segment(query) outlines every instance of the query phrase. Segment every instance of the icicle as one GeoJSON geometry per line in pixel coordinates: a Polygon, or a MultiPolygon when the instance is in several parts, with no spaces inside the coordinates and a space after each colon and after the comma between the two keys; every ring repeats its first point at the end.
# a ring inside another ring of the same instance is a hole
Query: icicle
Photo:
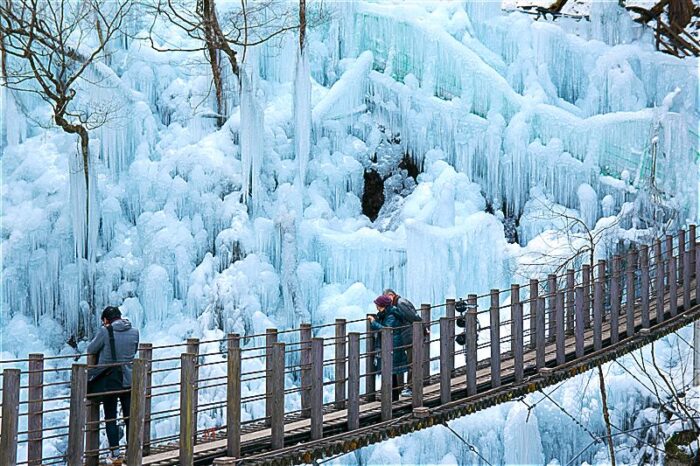
{"type": "Polygon", "coordinates": [[[152,323],[160,323],[165,322],[169,307],[173,297],[173,288],[168,273],[163,267],[154,264],[149,266],[144,272],[141,280],[140,291],[139,295],[142,306],[146,311],[144,318],[145,322],[152,323]]]}
{"type": "Polygon", "coordinates": [[[328,120],[342,120],[345,128],[349,127],[352,121],[349,117],[365,110],[365,100],[366,78],[371,69],[374,55],[370,52],[363,52],[326,94],[314,107],[312,112],[313,132],[314,141],[321,137],[323,123],[328,120]]]}
{"type": "Polygon", "coordinates": [[[18,106],[12,91],[5,86],[0,86],[0,109],[2,109],[2,113],[0,133],[0,147],[4,147],[21,143],[27,138],[28,132],[28,128],[26,119],[18,106]]]}
{"type": "Polygon", "coordinates": [[[304,50],[303,52],[297,51],[297,55],[294,88],[294,140],[295,156],[298,162],[298,184],[303,187],[306,183],[307,167],[309,161],[310,153],[311,121],[311,86],[309,74],[309,68],[308,51],[304,50]]]}
{"type": "Polygon", "coordinates": [[[281,215],[277,220],[278,226],[282,240],[281,245],[281,267],[280,276],[282,284],[282,292],[287,323],[290,328],[297,327],[304,322],[310,322],[311,317],[309,311],[304,305],[304,296],[302,296],[298,275],[297,241],[296,224],[292,215],[287,215],[281,215]]]}
{"type": "Polygon", "coordinates": [[[70,157],[70,193],[73,230],[73,247],[79,266],[80,282],[86,281],[89,285],[94,283],[94,264],[97,245],[97,239],[99,227],[99,211],[97,191],[97,179],[95,175],[94,158],[98,153],[95,147],[91,144],[90,162],[88,166],[89,182],[89,202],[86,206],[87,197],[82,155],[79,149],[70,157]]]}
{"type": "Polygon", "coordinates": [[[265,141],[264,128],[264,114],[257,97],[255,79],[246,69],[241,69],[242,80],[240,114],[240,140],[243,181],[243,193],[245,201],[251,206],[253,213],[257,212],[261,193],[261,169],[263,162],[265,141]]]}
{"type": "Polygon", "coordinates": [[[579,200],[579,207],[581,218],[585,223],[587,227],[591,229],[594,228],[596,222],[598,210],[598,199],[597,194],[593,188],[587,183],[583,183],[577,188],[577,193],[579,200]]]}
{"type": "Polygon", "coordinates": [[[514,403],[508,414],[505,426],[503,432],[503,443],[509,447],[504,450],[505,454],[503,460],[504,464],[544,464],[544,457],[537,416],[534,410],[529,410],[523,403],[514,403]]]}

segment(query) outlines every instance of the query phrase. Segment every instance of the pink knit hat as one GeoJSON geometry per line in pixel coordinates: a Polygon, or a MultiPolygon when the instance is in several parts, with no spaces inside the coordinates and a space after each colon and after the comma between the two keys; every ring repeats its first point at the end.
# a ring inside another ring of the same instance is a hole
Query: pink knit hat
{"type": "Polygon", "coordinates": [[[375,304],[380,307],[385,308],[391,306],[393,300],[389,297],[384,295],[379,295],[374,301],[375,304]]]}

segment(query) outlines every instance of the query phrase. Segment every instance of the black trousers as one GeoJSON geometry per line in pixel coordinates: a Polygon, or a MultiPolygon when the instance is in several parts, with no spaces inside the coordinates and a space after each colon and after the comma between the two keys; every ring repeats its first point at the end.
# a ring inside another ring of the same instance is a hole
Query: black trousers
{"type": "Polygon", "coordinates": [[[403,374],[401,373],[399,374],[392,374],[392,401],[398,401],[399,399],[403,384],[403,374]]]}
{"type": "Polygon", "coordinates": [[[108,395],[103,397],[102,402],[106,427],[105,428],[110,448],[111,449],[116,449],[119,445],[119,441],[120,437],[116,419],[117,417],[117,401],[121,402],[123,418],[125,418],[127,439],[128,439],[128,430],[130,410],[130,400],[131,402],[130,392],[120,394],[108,395]]]}

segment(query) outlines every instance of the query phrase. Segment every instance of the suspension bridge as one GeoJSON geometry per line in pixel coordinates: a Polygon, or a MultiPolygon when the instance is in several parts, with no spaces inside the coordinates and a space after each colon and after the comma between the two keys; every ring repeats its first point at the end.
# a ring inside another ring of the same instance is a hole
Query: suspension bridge
{"type": "MultiPolygon", "coordinates": [[[[270,329],[259,335],[229,334],[219,340],[190,339],[178,344],[156,346],[142,342],[133,365],[130,418],[118,420],[129,425],[126,465],[272,464],[276,465],[308,463],[448,421],[502,403],[562,381],[639,348],[700,318],[700,249],[693,226],[601,262],[508,288],[435,305],[421,304],[421,322],[413,322],[413,344],[393,349],[391,328],[372,332],[365,319],[351,320],[337,319],[334,323],[283,330],[270,329]],[[392,401],[391,378],[380,375],[393,373],[391,352],[399,349],[411,352],[409,380],[412,396],[392,401]]],[[[59,464],[97,466],[108,448],[101,448],[99,432],[104,424],[95,398],[87,393],[87,369],[97,367],[95,355],[47,356],[32,353],[25,359],[0,361],[3,369],[0,444],[0,464],[10,466],[59,464]],[[86,363],[70,363],[80,356],[86,363]]]]}

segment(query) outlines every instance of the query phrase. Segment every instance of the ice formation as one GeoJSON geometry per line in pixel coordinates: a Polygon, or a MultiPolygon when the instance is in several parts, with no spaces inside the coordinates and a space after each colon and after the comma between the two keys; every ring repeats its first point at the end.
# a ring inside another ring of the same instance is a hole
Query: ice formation
{"type": "MultiPolygon", "coordinates": [[[[21,356],[33,348],[14,344],[13,332],[47,328],[45,351],[63,351],[62,341],[73,335],[88,336],[98,308],[117,304],[143,331],[144,341],[163,342],[234,331],[245,335],[272,327],[327,322],[337,317],[358,318],[372,308],[372,298],[388,285],[418,304],[484,292],[535,276],[545,276],[581,245],[566,238],[574,218],[603,238],[595,251],[596,260],[612,252],[618,241],[640,241],[651,236],[654,223],[647,213],[672,209],[676,226],[696,219],[698,202],[697,163],[697,59],[682,60],[655,52],[651,32],[631,22],[615,1],[592,3],[589,22],[562,18],[553,23],[501,11],[499,2],[332,2],[330,19],[310,26],[303,54],[293,32],[247,50],[239,82],[224,66],[228,119],[221,129],[215,126],[209,68],[183,53],[158,53],[150,47],[139,21],[129,22],[130,38],[115,43],[111,62],[92,66],[80,93],[81,105],[115,105],[115,117],[92,132],[90,231],[86,229],[82,172],[76,162],[75,139],[55,129],[45,130],[51,115],[39,99],[2,88],[2,301],[0,354],[21,356]],[[363,214],[363,202],[373,194],[384,199],[375,221],[363,214]],[[369,193],[365,180],[372,172],[381,180],[380,193],[369,193]],[[541,265],[544,254],[556,260],[541,265]]],[[[523,410],[496,408],[498,421],[460,420],[479,442],[479,451],[498,462],[508,458],[501,442],[505,437],[533,440],[530,462],[549,461],[565,441],[546,435],[549,423],[563,422],[550,412],[538,413],[538,428],[522,426],[523,410]]],[[[362,455],[363,461],[475,461],[468,451],[443,449],[430,456],[403,440],[362,455]]],[[[177,427],[163,422],[153,427],[165,432],[177,427]]],[[[215,415],[200,422],[222,423],[215,415]]],[[[446,441],[449,432],[430,433],[446,441]]]]}

